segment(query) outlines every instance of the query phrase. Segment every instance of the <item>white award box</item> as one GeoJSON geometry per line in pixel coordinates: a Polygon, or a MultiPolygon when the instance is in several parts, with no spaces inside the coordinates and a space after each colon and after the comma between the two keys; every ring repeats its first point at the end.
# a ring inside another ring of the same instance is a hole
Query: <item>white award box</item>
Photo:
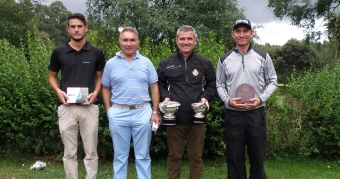
{"type": "Polygon", "coordinates": [[[89,101],[86,99],[88,96],[88,88],[86,87],[87,88],[81,87],[68,87],[67,90],[67,94],[68,98],[67,103],[86,103],[89,101]]]}

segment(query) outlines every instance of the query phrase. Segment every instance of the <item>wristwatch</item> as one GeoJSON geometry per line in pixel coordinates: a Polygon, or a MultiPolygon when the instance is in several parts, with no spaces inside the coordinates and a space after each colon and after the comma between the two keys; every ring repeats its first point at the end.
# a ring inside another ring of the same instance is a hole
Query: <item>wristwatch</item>
{"type": "Polygon", "coordinates": [[[154,111],[151,113],[155,114],[159,114],[159,112],[158,111],[154,111]]]}

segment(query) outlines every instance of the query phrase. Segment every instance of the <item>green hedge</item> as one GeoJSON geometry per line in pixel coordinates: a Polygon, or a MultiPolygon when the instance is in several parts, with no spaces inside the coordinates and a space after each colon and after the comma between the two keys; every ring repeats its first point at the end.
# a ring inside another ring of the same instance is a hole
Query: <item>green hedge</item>
{"type": "Polygon", "coordinates": [[[56,126],[57,122],[56,114],[55,96],[49,85],[47,80],[48,72],[47,66],[49,57],[51,52],[48,47],[38,39],[30,38],[27,45],[22,48],[16,48],[4,40],[0,40],[0,64],[1,68],[0,79],[1,88],[0,93],[1,98],[0,103],[0,133],[1,149],[5,149],[10,151],[17,150],[27,153],[54,153],[59,151],[61,144],[55,141],[60,141],[58,129],[56,126]]]}
{"type": "Polygon", "coordinates": [[[340,86],[339,82],[340,78],[340,68],[337,67],[329,71],[327,67],[322,71],[307,71],[303,77],[292,77],[292,81],[287,92],[290,99],[289,103],[291,104],[288,108],[297,116],[301,132],[300,139],[300,144],[298,150],[301,155],[312,157],[320,157],[330,159],[340,158],[340,86]]]}
{"type": "MultiPolygon", "coordinates": [[[[28,154],[45,154],[62,156],[63,146],[59,134],[56,102],[57,97],[48,84],[48,64],[53,47],[30,34],[27,44],[20,48],[15,47],[4,40],[0,40],[0,65],[1,69],[0,78],[1,82],[0,99],[0,152],[9,152],[16,151],[28,154]]],[[[340,94],[338,84],[339,70],[334,72],[314,73],[308,73],[305,78],[293,79],[291,84],[287,87],[281,87],[268,99],[266,108],[268,125],[267,138],[267,155],[277,157],[284,155],[297,155],[312,156],[319,155],[325,158],[332,156],[339,156],[339,133],[340,129],[339,116],[339,105],[340,94]]],[[[207,129],[205,138],[204,157],[224,157],[226,145],[224,139],[224,124],[223,119],[224,105],[217,96],[211,103],[211,109],[207,116],[207,129]]],[[[102,104],[100,104],[99,135],[98,153],[101,159],[111,159],[113,154],[112,143],[108,127],[108,120],[102,104]]],[[[150,58],[155,66],[164,58],[174,53],[175,47],[168,46],[168,42],[164,41],[163,45],[152,45],[147,39],[139,49],[140,53],[150,58]]],[[[196,52],[210,58],[216,67],[219,56],[225,53],[223,44],[217,44],[212,40],[205,42],[200,42],[196,52]]],[[[151,157],[166,157],[168,152],[166,141],[166,132],[162,126],[153,137],[151,147],[151,157]]],[[[112,58],[120,48],[113,37],[112,43],[103,44],[97,41],[95,32],[90,32],[86,37],[92,44],[103,49],[107,59],[112,58]]],[[[81,139],[79,142],[79,155],[83,155],[81,139]]],[[[215,39],[212,33],[210,39],[215,39]]]]}
{"type": "MultiPolygon", "coordinates": [[[[30,34],[27,45],[23,45],[21,49],[13,46],[5,40],[0,40],[0,48],[2,52],[0,56],[2,72],[0,73],[1,87],[0,96],[2,96],[0,103],[0,142],[6,145],[1,145],[0,150],[10,152],[15,151],[32,154],[49,154],[62,156],[63,148],[59,133],[56,102],[57,98],[54,92],[50,87],[48,83],[48,67],[51,52],[54,47],[48,45],[34,35],[30,34]]],[[[225,108],[217,96],[216,99],[211,105],[212,111],[206,115],[209,123],[207,131],[206,140],[209,141],[205,151],[205,155],[212,155],[219,156],[224,155],[225,148],[222,116],[225,108]]],[[[107,159],[112,158],[112,143],[108,127],[108,120],[103,105],[100,103],[99,134],[98,152],[101,159],[107,159]]],[[[162,59],[174,53],[175,48],[165,45],[159,46],[153,45],[146,40],[143,45],[139,49],[140,53],[150,58],[156,67],[162,59]]],[[[162,126],[153,138],[151,148],[151,153],[153,157],[167,156],[166,134],[165,130],[162,126]]],[[[199,46],[196,50],[200,53],[212,59],[216,65],[219,56],[224,53],[223,50],[224,46],[216,44],[212,41],[205,44],[210,46],[209,50],[206,46],[199,46]]],[[[103,44],[96,41],[96,33],[90,32],[87,37],[91,43],[103,49],[107,59],[112,58],[119,49],[118,43],[109,43],[103,44]]],[[[83,155],[83,152],[81,140],[79,140],[79,155],[83,155]]]]}

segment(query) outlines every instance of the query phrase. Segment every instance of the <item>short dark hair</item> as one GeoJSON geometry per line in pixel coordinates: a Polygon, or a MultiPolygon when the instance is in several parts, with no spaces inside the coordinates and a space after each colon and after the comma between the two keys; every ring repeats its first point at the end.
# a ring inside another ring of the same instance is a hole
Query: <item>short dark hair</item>
{"type": "Polygon", "coordinates": [[[86,25],[86,19],[84,15],[80,13],[74,13],[68,16],[68,23],[70,19],[77,19],[81,20],[84,24],[86,27],[87,23],[86,25]]]}

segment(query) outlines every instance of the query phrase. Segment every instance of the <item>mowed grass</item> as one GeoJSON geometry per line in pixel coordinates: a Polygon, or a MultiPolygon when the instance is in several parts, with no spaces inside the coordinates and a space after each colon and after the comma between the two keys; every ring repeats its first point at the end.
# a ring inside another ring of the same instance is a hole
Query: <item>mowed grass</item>
{"type": "MultiPolygon", "coordinates": [[[[336,179],[340,178],[340,161],[303,160],[287,158],[286,159],[272,160],[266,160],[265,167],[268,179],[336,179]]],[[[4,158],[2,155],[0,165],[0,179],[61,179],[65,178],[62,162],[49,157],[37,158],[10,157],[4,158]],[[38,170],[30,170],[30,167],[38,160],[48,163],[45,168],[38,170]]],[[[204,163],[204,170],[203,179],[227,179],[227,168],[224,159],[210,160],[205,158],[204,163]]],[[[152,179],[166,179],[167,170],[166,167],[166,159],[152,161],[152,179]]],[[[113,176],[112,171],[112,162],[108,161],[103,162],[101,161],[99,165],[98,179],[112,179],[113,176]]],[[[129,161],[128,170],[128,179],[137,179],[137,176],[134,162],[129,161]]],[[[189,172],[188,161],[184,158],[181,173],[183,179],[189,178],[189,172]]],[[[82,161],[79,161],[79,178],[85,178],[85,170],[82,161]]]]}

